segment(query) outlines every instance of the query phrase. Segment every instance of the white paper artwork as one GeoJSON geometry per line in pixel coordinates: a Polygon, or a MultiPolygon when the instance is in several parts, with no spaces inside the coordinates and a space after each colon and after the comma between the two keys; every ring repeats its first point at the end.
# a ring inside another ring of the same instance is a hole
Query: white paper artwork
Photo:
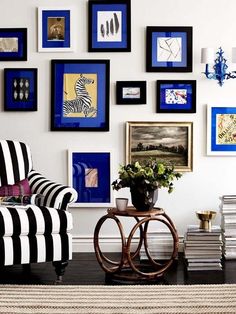
{"type": "Polygon", "coordinates": [[[175,37],[177,38],[171,37],[160,37],[158,38],[157,39],[157,61],[160,62],[181,62],[182,60],[181,50],[182,46],[182,38],[180,37],[175,37]]]}
{"type": "Polygon", "coordinates": [[[166,89],[165,94],[165,100],[166,104],[186,104],[187,102],[187,90],[185,89],[166,89]]]}
{"type": "Polygon", "coordinates": [[[98,11],[97,14],[97,41],[100,42],[121,42],[122,40],[122,16],[120,11],[98,11]]]}
{"type": "Polygon", "coordinates": [[[6,38],[2,37],[4,38],[0,38],[0,52],[18,52],[18,38],[13,38],[15,37],[10,38],[6,38]]]}

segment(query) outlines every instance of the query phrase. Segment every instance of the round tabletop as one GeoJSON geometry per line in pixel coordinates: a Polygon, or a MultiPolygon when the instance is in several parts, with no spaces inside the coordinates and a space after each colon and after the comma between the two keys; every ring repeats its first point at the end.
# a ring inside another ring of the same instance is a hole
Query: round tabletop
{"type": "Polygon", "coordinates": [[[116,208],[110,208],[107,210],[108,214],[110,214],[118,216],[123,216],[140,217],[147,217],[159,215],[162,215],[166,212],[161,208],[156,208],[154,207],[153,209],[146,211],[139,211],[135,208],[132,206],[128,207],[127,208],[127,209],[123,211],[121,211],[116,208]]]}

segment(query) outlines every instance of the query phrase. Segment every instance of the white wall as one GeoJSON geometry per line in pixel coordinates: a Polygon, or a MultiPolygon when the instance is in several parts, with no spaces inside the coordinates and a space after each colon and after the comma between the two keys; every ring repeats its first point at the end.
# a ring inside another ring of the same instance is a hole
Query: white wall
{"type": "MultiPolygon", "coordinates": [[[[0,62],[1,69],[8,67],[37,67],[39,76],[38,93],[38,111],[30,113],[18,112],[12,113],[3,111],[3,70],[0,78],[2,87],[0,91],[1,103],[0,122],[1,138],[14,139],[27,142],[31,146],[34,162],[34,168],[51,178],[67,184],[67,149],[85,150],[96,149],[113,150],[113,170],[116,175],[118,164],[124,162],[125,150],[125,137],[124,126],[126,121],[194,121],[193,158],[193,172],[184,174],[183,178],[177,182],[175,191],[170,195],[164,190],[160,191],[158,205],[164,208],[176,224],[179,234],[183,235],[187,224],[197,223],[195,216],[195,211],[205,209],[218,210],[219,196],[223,194],[235,194],[236,157],[206,157],[206,104],[236,106],[235,80],[228,80],[223,87],[219,87],[215,81],[206,80],[202,74],[204,67],[200,62],[200,48],[208,46],[218,48],[221,44],[230,60],[231,46],[236,46],[236,37],[235,33],[236,25],[235,18],[236,4],[235,0],[158,0],[132,0],[132,53],[87,53],[87,0],[62,0],[58,1],[36,0],[0,0],[0,27],[28,27],[28,62],[0,62]],[[51,132],[49,124],[50,118],[50,59],[91,59],[102,58],[111,60],[110,127],[110,132],[51,132]],[[145,73],[145,36],[146,26],[193,26],[193,73],[145,73]],[[76,50],[72,53],[37,53],[37,6],[66,6],[73,5],[76,18],[76,50]],[[197,114],[155,114],[156,93],[155,88],[157,79],[197,79],[197,114]],[[147,105],[135,106],[121,106],[115,104],[115,84],[116,80],[147,80],[147,105]]],[[[75,250],[92,250],[92,237],[94,228],[97,221],[107,210],[99,208],[71,208],[74,220],[75,250]]],[[[107,249],[112,249],[112,243],[116,241],[118,230],[107,225],[104,242],[108,243],[107,249]]]]}

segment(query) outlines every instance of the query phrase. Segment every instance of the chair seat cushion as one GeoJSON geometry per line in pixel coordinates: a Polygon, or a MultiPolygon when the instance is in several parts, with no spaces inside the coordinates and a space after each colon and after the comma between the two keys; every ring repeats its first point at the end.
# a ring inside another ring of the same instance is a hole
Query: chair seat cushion
{"type": "Polygon", "coordinates": [[[53,208],[33,205],[19,206],[0,206],[0,236],[11,237],[11,236],[38,235],[56,234],[60,233],[62,234],[72,230],[72,216],[70,213],[63,210],[58,210],[53,208]]]}

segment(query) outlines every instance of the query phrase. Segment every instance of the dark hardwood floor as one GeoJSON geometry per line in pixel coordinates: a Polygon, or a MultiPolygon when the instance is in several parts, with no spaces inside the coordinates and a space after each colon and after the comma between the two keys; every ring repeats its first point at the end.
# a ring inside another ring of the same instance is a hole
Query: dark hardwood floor
{"type": "MultiPolygon", "coordinates": [[[[163,277],[154,282],[149,283],[172,285],[173,284],[213,284],[236,283],[236,261],[225,261],[223,264],[224,266],[222,271],[186,272],[182,255],[180,254],[179,259],[168,271],[163,277]]],[[[105,279],[105,273],[100,267],[97,261],[94,253],[74,253],[73,258],[70,262],[63,277],[63,285],[102,285],[106,284],[105,279]]],[[[53,284],[56,277],[54,269],[51,263],[42,263],[38,264],[32,264],[30,269],[25,269],[20,265],[5,267],[0,268],[0,284],[53,284]]],[[[146,282],[138,282],[138,284],[149,284],[146,282]]],[[[113,281],[111,284],[116,284],[118,283],[113,281]]],[[[123,284],[120,281],[118,284],[123,284]]],[[[113,258],[115,255],[113,252],[113,258]]]]}

